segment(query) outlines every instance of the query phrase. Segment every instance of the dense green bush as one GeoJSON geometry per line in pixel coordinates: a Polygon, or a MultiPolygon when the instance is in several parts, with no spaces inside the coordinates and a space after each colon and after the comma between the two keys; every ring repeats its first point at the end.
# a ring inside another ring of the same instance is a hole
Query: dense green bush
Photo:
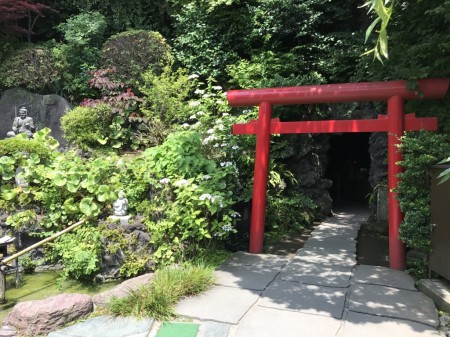
{"type": "Polygon", "coordinates": [[[57,84],[61,77],[61,70],[58,66],[56,58],[52,51],[52,45],[26,45],[13,51],[0,63],[0,86],[4,88],[9,88],[19,86],[43,94],[54,93],[57,84]]]}
{"type": "Polygon", "coordinates": [[[44,144],[38,140],[25,138],[19,136],[19,137],[8,138],[0,141],[0,157],[5,156],[10,156],[24,152],[28,154],[35,154],[43,161],[50,159],[52,150],[50,149],[44,144]]]}
{"type": "Polygon", "coordinates": [[[399,148],[405,158],[400,163],[406,170],[398,176],[401,180],[397,190],[401,209],[404,214],[404,219],[400,227],[400,239],[405,242],[408,247],[415,248],[419,248],[429,252],[430,246],[431,225],[430,220],[430,201],[431,183],[428,170],[430,166],[436,164],[450,153],[450,148],[448,136],[423,131],[418,133],[408,133],[400,139],[403,141],[399,148]]]}
{"type": "Polygon", "coordinates": [[[97,12],[84,12],[70,18],[65,22],[58,26],[58,30],[62,32],[65,38],[68,43],[80,47],[84,45],[100,46],[103,41],[103,38],[107,25],[105,16],[97,12]]]}
{"type": "Polygon", "coordinates": [[[173,131],[174,127],[188,121],[188,118],[191,111],[187,104],[187,100],[191,92],[194,85],[184,70],[180,69],[173,71],[167,65],[159,76],[152,71],[148,71],[142,75],[142,84],[138,90],[144,95],[143,99],[144,103],[141,109],[142,115],[148,118],[149,122],[147,136],[151,139],[150,144],[160,144],[169,133],[173,131]]]}
{"type": "MultiPolygon", "coordinates": [[[[107,144],[107,140],[110,133],[111,127],[113,125],[114,113],[110,107],[104,104],[93,107],[78,107],[70,111],[61,118],[61,127],[64,133],[64,136],[67,141],[85,150],[96,149],[104,147],[110,148],[112,144],[107,144]]],[[[123,137],[118,136],[118,139],[123,137]]]]}
{"type": "Polygon", "coordinates": [[[269,195],[267,202],[266,221],[268,228],[275,231],[286,232],[293,230],[300,231],[307,226],[311,224],[314,219],[316,206],[312,200],[300,194],[295,195],[291,194],[286,196],[280,195],[274,195],[276,196],[269,195]]]}
{"type": "Polygon", "coordinates": [[[103,46],[101,56],[101,67],[106,68],[115,67],[118,72],[114,74],[114,78],[125,83],[130,86],[134,87],[144,72],[150,70],[156,74],[161,74],[165,66],[172,63],[172,58],[169,47],[165,40],[160,33],[141,30],[135,31],[128,31],[117,34],[108,39],[103,46]]]}
{"type": "Polygon", "coordinates": [[[59,237],[55,242],[51,244],[51,250],[47,250],[47,258],[53,261],[62,263],[64,267],[61,277],[61,281],[68,278],[79,279],[88,278],[98,271],[100,266],[100,259],[102,247],[100,233],[96,228],[86,225],[85,224],[71,232],[59,237]]]}

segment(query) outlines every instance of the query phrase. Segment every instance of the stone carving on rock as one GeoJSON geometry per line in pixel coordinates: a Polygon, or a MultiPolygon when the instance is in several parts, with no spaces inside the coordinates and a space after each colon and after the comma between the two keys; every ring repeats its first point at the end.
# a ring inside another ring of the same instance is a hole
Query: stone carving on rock
{"type": "Polygon", "coordinates": [[[18,134],[22,133],[27,135],[29,139],[30,138],[33,138],[33,135],[36,129],[34,123],[34,121],[32,117],[28,116],[28,111],[26,107],[21,107],[19,110],[18,116],[14,118],[14,119],[12,127],[12,131],[7,132],[7,137],[13,137],[18,134]]]}

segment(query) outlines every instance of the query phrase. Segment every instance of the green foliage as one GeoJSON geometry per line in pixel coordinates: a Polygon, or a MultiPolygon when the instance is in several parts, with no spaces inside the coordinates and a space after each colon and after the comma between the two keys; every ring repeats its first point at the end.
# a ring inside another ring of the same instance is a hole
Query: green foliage
{"type": "Polygon", "coordinates": [[[105,132],[106,132],[112,120],[113,115],[111,110],[106,106],[98,106],[94,108],[86,107],[77,107],[66,114],[61,118],[61,127],[64,133],[66,140],[78,146],[83,149],[87,150],[92,148],[96,148],[102,146],[99,142],[100,139],[106,138],[105,132]]]}
{"type": "MultiPolygon", "coordinates": [[[[365,74],[355,79],[358,81],[370,79],[371,80],[403,79],[410,80],[431,77],[449,77],[450,47],[450,35],[443,31],[442,27],[448,26],[450,15],[449,6],[445,7],[441,0],[430,0],[428,1],[415,1],[405,4],[396,0],[391,20],[395,23],[390,27],[389,42],[389,59],[382,64],[378,62],[374,63],[364,57],[360,61],[365,74]]],[[[431,101],[428,106],[432,105],[431,101]]]]}
{"type": "Polygon", "coordinates": [[[55,58],[50,47],[45,45],[26,45],[9,54],[7,58],[2,61],[0,65],[0,87],[5,88],[10,88],[20,86],[30,90],[39,92],[43,94],[52,93],[57,81],[61,78],[61,73],[59,68],[57,67],[55,58]]]}
{"type": "Polygon", "coordinates": [[[305,227],[312,223],[314,219],[314,213],[316,206],[312,200],[307,197],[300,194],[293,195],[292,194],[287,196],[279,195],[269,195],[267,204],[266,219],[267,227],[276,231],[287,232],[291,230],[301,231],[305,227]]]}
{"type": "MultiPolygon", "coordinates": [[[[54,152],[53,161],[41,162],[39,157],[35,154],[27,155],[20,154],[12,156],[2,156],[0,162],[0,171],[2,178],[0,185],[2,198],[5,202],[3,206],[8,209],[13,205],[20,205],[32,209],[38,208],[45,216],[41,225],[49,231],[59,229],[83,217],[95,217],[101,214],[104,207],[109,207],[116,197],[116,191],[122,188],[118,175],[120,168],[116,164],[116,158],[112,157],[96,158],[85,160],[71,152],[62,153],[54,152]],[[28,187],[15,186],[14,181],[16,167],[21,167],[21,178],[28,183],[28,187]]],[[[7,221],[15,224],[19,220],[14,217],[7,221]]]]}
{"type": "Polygon", "coordinates": [[[233,222],[231,205],[233,204],[232,193],[230,188],[225,181],[226,176],[231,173],[229,169],[219,170],[213,161],[206,158],[202,152],[200,134],[186,131],[171,134],[162,145],[149,149],[143,153],[143,157],[153,175],[150,180],[160,191],[153,201],[158,211],[150,215],[150,220],[148,224],[156,250],[153,256],[156,261],[161,263],[174,262],[185,256],[192,254],[199,248],[198,243],[216,237],[226,237],[233,229],[233,222]]]}
{"type": "Polygon", "coordinates": [[[151,256],[146,252],[150,250],[150,247],[138,246],[135,236],[130,234],[135,238],[130,240],[125,237],[125,231],[123,227],[111,228],[104,224],[100,224],[98,228],[101,234],[103,246],[103,250],[111,254],[116,254],[120,252],[120,255],[123,256],[123,263],[119,270],[119,276],[129,278],[138,275],[147,270],[147,266],[151,256]]]}
{"type": "Polygon", "coordinates": [[[150,144],[160,144],[172,129],[172,126],[186,122],[190,112],[186,102],[191,90],[192,84],[188,77],[182,69],[173,72],[170,67],[166,66],[160,76],[148,70],[143,76],[143,84],[139,89],[143,96],[144,103],[141,109],[142,114],[149,119],[149,124],[146,124],[148,131],[144,136],[150,138],[150,144]]]}
{"type": "MultiPolygon", "coordinates": [[[[450,179],[450,168],[448,168],[439,174],[438,178],[442,178],[441,179],[439,183],[441,184],[445,182],[450,179]]],[[[447,158],[439,162],[438,164],[446,164],[450,162],[450,157],[447,158]]]]}
{"type": "Polygon", "coordinates": [[[11,226],[16,230],[20,230],[24,228],[29,228],[37,223],[37,215],[35,211],[31,210],[23,210],[25,211],[20,211],[13,214],[7,218],[6,223],[7,225],[11,226]]]}
{"type": "Polygon", "coordinates": [[[20,265],[23,269],[25,274],[30,274],[34,273],[36,266],[37,268],[37,263],[34,261],[32,259],[29,253],[24,255],[22,255],[19,260],[20,265]]]}
{"type": "Polygon", "coordinates": [[[69,44],[76,45],[77,47],[81,47],[85,45],[100,45],[103,39],[103,36],[107,26],[107,24],[105,16],[97,12],[84,12],[70,18],[65,22],[59,25],[58,29],[63,33],[66,40],[69,44]]]}
{"type": "Polygon", "coordinates": [[[12,138],[8,138],[0,141],[0,156],[11,156],[15,154],[24,152],[30,155],[33,154],[37,155],[41,161],[45,161],[51,158],[51,149],[41,142],[37,140],[33,139],[25,139],[21,137],[14,137],[12,138]]]}
{"type": "Polygon", "coordinates": [[[91,276],[97,271],[99,270],[100,263],[101,243],[101,236],[97,229],[90,226],[84,225],[71,232],[59,237],[51,246],[52,248],[52,260],[59,259],[64,267],[62,275],[62,281],[68,278],[81,279],[91,276]]]}
{"type": "Polygon", "coordinates": [[[109,309],[113,314],[122,316],[149,317],[162,321],[172,319],[175,315],[174,308],[177,302],[184,297],[196,295],[208,289],[214,282],[213,270],[210,267],[190,265],[183,267],[167,267],[158,271],[155,275],[151,283],[136,290],[131,291],[128,297],[120,298],[113,298],[109,304],[109,309]]]}
{"type": "Polygon", "coordinates": [[[141,75],[149,70],[157,74],[161,74],[164,67],[172,63],[172,57],[170,53],[169,47],[160,33],[141,30],[135,31],[128,31],[117,34],[108,39],[103,45],[101,58],[102,58],[101,64],[103,68],[115,67],[118,71],[113,77],[131,86],[135,86],[141,75]]]}
{"type": "Polygon", "coordinates": [[[418,133],[408,133],[401,138],[402,142],[400,149],[404,157],[403,161],[400,164],[405,168],[405,172],[399,175],[401,180],[397,191],[401,209],[405,216],[399,230],[400,234],[400,239],[405,242],[408,247],[424,249],[427,252],[430,248],[430,236],[431,232],[430,217],[430,188],[431,184],[428,172],[429,167],[439,162],[439,160],[450,153],[450,146],[448,142],[448,138],[444,135],[435,134],[430,132],[420,132],[418,133]]]}
{"type": "Polygon", "coordinates": [[[395,1],[393,0],[368,0],[362,7],[369,7],[368,13],[375,12],[376,16],[375,20],[369,26],[366,31],[365,38],[365,43],[376,27],[379,23],[381,27],[377,30],[378,34],[377,40],[374,48],[366,52],[362,55],[367,55],[373,53],[375,58],[382,62],[382,58],[388,58],[388,42],[387,27],[389,22],[392,15],[393,8],[395,1]]]}

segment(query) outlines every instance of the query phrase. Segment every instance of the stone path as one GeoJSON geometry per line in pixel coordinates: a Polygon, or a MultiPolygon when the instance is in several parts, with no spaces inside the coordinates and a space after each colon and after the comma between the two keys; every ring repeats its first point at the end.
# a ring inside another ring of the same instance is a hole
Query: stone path
{"type": "MultiPolygon", "coordinates": [[[[363,216],[341,213],[325,221],[315,229],[304,247],[292,258],[266,254],[256,255],[240,252],[236,253],[216,271],[217,282],[211,289],[199,296],[188,298],[179,303],[176,309],[181,318],[199,324],[197,337],[247,337],[251,336],[266,337],[340,337],[381,336],[424,337],[439,336],[437,329],[439,323],[437,311],[431,299],[415,289],[412,278],[405,273],[382,267],[356,264],[356,239],[361,222],[365,220],[363,216]]],[[[150,319],[138,322],[125,318],[120,328],[108,317],[90,320],[48,335],[50,337],[101,337],[108,330],[108,336],[121,337],[158,337],[159,324],[150,319]],[[75,328],[81,324],[88,325],[79,330],[75,328]],[[102,330],[95,332],[96,326],[102,330]]]]}

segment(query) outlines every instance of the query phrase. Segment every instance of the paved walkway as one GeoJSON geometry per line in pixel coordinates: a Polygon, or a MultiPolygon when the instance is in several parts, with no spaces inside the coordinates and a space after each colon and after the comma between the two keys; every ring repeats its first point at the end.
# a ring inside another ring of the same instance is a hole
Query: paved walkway
{"type": "MultiPolygon", "coordinates": [[[[181,317],[198,324],[198,332],[188,336],[207,337],[358,337],[385,336],[418,337],[439,336],[437,329],[439,322],[437,310],[431,300],[415,288],[412,278],[405,273],[382,267],[356,264],[356,240],[360,225],[365,220],[362,215],[339,213],[327,219],[316,228],[302,249],[292,258],[266,254],[256,255],[240,252],[236,253],[216,271],[217,281],[215,286],[200,296],[188,298],[179,303],[176,310],[181,317]]],[[[160,325],[150,320],[129,322],[130,328],[142,327],[140,331],[114,327],[107,328],[111,318],[96,318],[104,334],[96,335],[91,327],[87,329],[90,333],[82,333],[84,337],[104,336],[105,330],[110,332],[108,336],[121,336],[148,337],[159,336],[160,325]]],[[[76,326],[50,334],[49,337],[82,336],[73,332],[76,326]]]]}

